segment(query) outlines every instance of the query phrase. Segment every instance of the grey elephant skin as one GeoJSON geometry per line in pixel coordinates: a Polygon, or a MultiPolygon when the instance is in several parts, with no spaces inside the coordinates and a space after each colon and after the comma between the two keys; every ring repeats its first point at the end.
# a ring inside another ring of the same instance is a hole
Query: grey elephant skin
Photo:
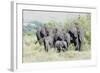
{"type": "Polygon", "coordinates": [[[43,42],[44,37],[46,37],[49,35],[49,31],[48,31],[47,27],[43,26],[39,28],[38,28],[36,32],[36,35],[37,39],[36,43],[39,42],[40,46],[43,42]]]}
{"type": "Polygon", "coordinates": [[[74,46],[77,48],[75,50],[81,51],[81,49],[84,37],[84,32],[82,28],[82,27],[77,24],[78,25],[73,26],[72,25],[70,29],[69,27],[68,33],[70,34],[71,39],[71,43],[74,43],[74,46]]]}
{"type": "Polygon", "coordinates": [[[69,27],[71,28],[67,29],[67,31],[63,29],[62,31],[62,29],[54,28],[49,28],[45,26],[40,27],[42,28],[37,29],[36,35],[37,39],[37,40],[41,46],[42,42],[43,43],[45,51],[49,52],[47,51],[51,48],[57,48],[57,51],[60,52],[62,50],[66,50],[69,46],[69,45],[73,43],[76,48],[74,49],[80,51],[81,51],[81,49],[84,37],[84,32],[82,28],[76,23],[74,24],[76,25],[69,27]]]}
{"type": "Polygon", "coordinates": [[[53,37],[51,36],[47,36],[46,38],[45,36],[43,43],[44,41],[44,48],[46,52],[47,50],[47,53],[49,49],[54,47],[53,42],[53,37]]]}
{"type": "Polygon", "coordinates": [[[67,43],[64,41],[58,41],[60,40],[56,41],[55,46],[56,47],[58,52],[65,51],[67,50],[67,43]]]}

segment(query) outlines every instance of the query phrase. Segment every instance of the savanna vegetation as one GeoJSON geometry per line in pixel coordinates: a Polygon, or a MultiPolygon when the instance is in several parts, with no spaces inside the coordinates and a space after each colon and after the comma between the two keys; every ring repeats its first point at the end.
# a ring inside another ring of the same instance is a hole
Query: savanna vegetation
{"type": "Polygon", "coordinates": [[[43,24],[36,21],[32,22],[36,24],[36,26],[30,24],[26,26],[23,25],[23,61],[24,63],[31,62],[38,62],[53,61],[64,61],[79,60],[83,60],[90,59],[91,57],[91,18],[90,14],[86,14],[88,15],[80,15],[79,18],[74,19],[76,20],[66,20],[65,18],[64,23],[57,22],[56,20],[48,20],[47,22],[43,23],[43,24]],[[78,22],[79,24],[80,25],[81,25],[84,30],[84,39],[83,43],[84,42],[82,47],[82,51],[75,51],[75,46],[72,45],[74,44],[70,44],[68,48],[68,51],[64,52],[56,53],[58,52],[54,51],[54,48],[52,48],[49,50],[51,51],[45,52],[44,47],[42,44],[41,47],[39,43],[35,44],[35,43],[37,40],[36,35],[35,33],[37,28],[44,24],[45,25],[49,27],[55,27],[67,29],[72,25],[73,25],[74,22],[78,22]]]}

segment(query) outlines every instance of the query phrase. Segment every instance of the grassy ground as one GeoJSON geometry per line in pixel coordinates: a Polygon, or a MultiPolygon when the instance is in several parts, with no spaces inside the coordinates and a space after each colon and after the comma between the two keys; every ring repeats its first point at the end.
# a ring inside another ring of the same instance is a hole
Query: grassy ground
{"type": "Polygon", "coordinates": [[[44,50],[44,46],[43,45],[41,46],[40,47],[39,43],[35,44],[36,39],[37,38],[30,35],[24,35],[23,38],[23,63],[34,62],[38,62],[53,61],[61,61],[76,60],[81,60],[90,59],[91,57],[90,44],[86,43],[87,41],[83,44],[83,47],[81,52],[75,51],[75,47],[72,45],[69,46],[68,51],[64,52],[57,53],[54,48],[52,48],[48,51],[50,52],[45,52],[44,50]]]}

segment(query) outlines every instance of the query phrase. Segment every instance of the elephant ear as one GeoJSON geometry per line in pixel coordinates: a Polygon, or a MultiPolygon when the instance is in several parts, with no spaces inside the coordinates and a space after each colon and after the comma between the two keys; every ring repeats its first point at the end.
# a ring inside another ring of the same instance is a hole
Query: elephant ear
{"type": "Polygon", "coordinates": [[[77,28],[74,26],[73,25],[70,29],[70,30],[72,33],[76,33],[77,32],[77,28]]]}

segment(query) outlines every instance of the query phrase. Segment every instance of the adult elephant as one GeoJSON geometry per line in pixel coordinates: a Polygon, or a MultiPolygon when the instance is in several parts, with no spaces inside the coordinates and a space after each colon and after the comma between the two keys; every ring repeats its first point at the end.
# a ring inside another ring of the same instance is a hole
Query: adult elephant
{"type": "Polygon", "coordinates": [[[54,37],[53,43],[55,46],[56,41],[60,41],[64,40],[64,34],[61,32],[63,31],[61,31],[56,28],[56,32],[54,34],[53,39],[54,37]]]}
{"type": "Polygon", "coordinates": [[[54,34],[54,38],[53,36],[54,40],[53,44],[55,45],[56,41],[65,41],[67,44],[68,47],[70,43],[70,34],[63,29],[59,30],[56,28],[55,27],[53,34],[54,34]]]}
{"type": "Polygon", "coordinates": [[[44,39],[43,43],[44,41],[44,48],[46,52],[47,50],[47,53],[50,48],[54,48],[55,47],[54,43],[55,45],[56,39],[55,41],[57,30],[56,28],[49,28],[49,36],[45,37],[44,37],[43,41],[44,39]]]}
{"type": "Polygon", "coordinates": [[[65,32],[64,35],[64,41],[66,41],[68,47],[70,44],[70,42],[71,38],[69,33],[67,32],[65,32]]]}
{"type": "Polygon", "coordinates": [[[38,28],[36,32],[36,35],[37,39],[36,43],[39,42],[40,46],[43,42],[44,38],[45,37],[49,36],[49,31],[47,27],[45,26],[41,26],[43,27],[38,28]]]}
{"type": "Polygon", "coordinates": [[[79,52],[81,50],[84,39],[84,32],[83,28],[76,23],[77,32],[78,36],[79,48],[79,52]]]}
{"type": "Polygon", "coordinates": [[[84,36],[84,33],[82,27],[80,27],[78,23],[73,23],[76,25],[72,26],[70,26],[72,27],[68,29],[68,33],[70,34],[71,39],[71,43],[74,43],[75,48],[76,47],[75,51],[76,50],[80,51],[81,49],[82,44],[84,36]]]}
{"type": "Polygon", "coordinates": [[[44,42],[43,40],[44,44],[44,48],[47,53],[48,51],[48,50],[54,47],[53,42],[53,37],[51,36],[46,36],[48,37],[44,37],[44,42]]]}

